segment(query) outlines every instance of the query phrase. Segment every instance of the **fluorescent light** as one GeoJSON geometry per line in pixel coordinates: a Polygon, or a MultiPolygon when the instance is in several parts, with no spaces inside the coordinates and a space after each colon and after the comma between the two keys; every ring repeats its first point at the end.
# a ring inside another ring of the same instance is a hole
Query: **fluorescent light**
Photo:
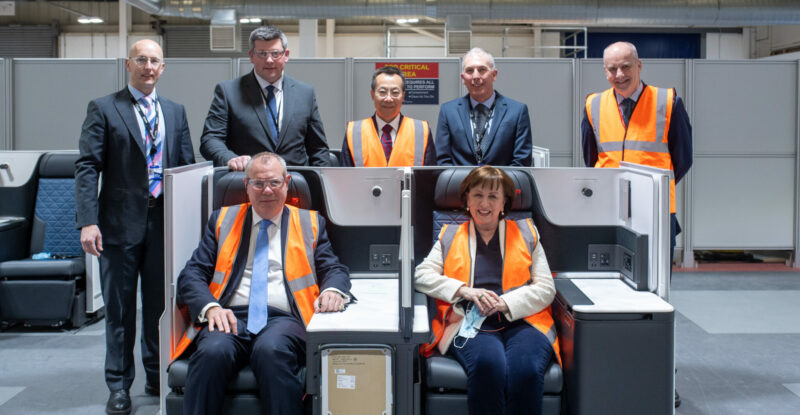
{"type": "Polygon", "coordinates": [[[400,24],[413,23],[418,23],[420,19],[416,18],[398,18],[397,20],[396,18],[396,23],[400,24]]]}
{"type": "Polygon", "coordinates": [[[246,18],[240,18],[239,22],[243,24],[252,23],[261,23],[262,21],[262,19],[257,17],[253,17],[249,18],[245,17],[246,18]]]}
{"type": "Polygon", "coordinates": [[[395,19],[397,20],[395,21],[399,24],[403,24],[408,22],[408,19],[402,18],[395,19]]]}
{"type": "Polygon", "coordinates": [[[83,24],[99,24],[104,22],[102,18],[97,17],[93,17],[83,16],[84,17],[80,17],[77,19],[78,23],[83,24]]]}
{"type": "Polygon", "coordinates": [[[419,21],[419,19],[417,18],[411,18],[406,21],[409,23],[418,23],[419,21]]]}

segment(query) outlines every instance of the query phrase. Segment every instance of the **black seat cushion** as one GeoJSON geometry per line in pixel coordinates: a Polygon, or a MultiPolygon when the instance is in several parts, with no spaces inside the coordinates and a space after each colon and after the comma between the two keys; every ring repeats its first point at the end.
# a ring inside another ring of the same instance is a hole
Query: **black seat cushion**
{"type": "Polygon", "coordinates": [[[62,259],[33,260],[31,259],[8,261],[0,263],[0,278],[9,279],[69,279],[84,274],[85,265],[83,256],[74,258],[62,259]]]}
{"type": "MultiPolygon", "coordinates": [[[[257,393],[258,389],[255,377],[250,367],[247,366],[238,372],[228,387],[228,391],[234,391],[238,393],[257,393]]],[[[172,363],[169,368],[168,375],[168,384],[170,388],[183,388],[186,383],[186,379],[188,371],[189,359],[181,359],[172,363]]]]}
{"type": "MultiPolygon", "coordinates": [[[[467,376],[462,366],[454,359],[448,356],[443,356],[438,353],[426,360],[426,384],[428,389],[443,389],[455,392],[459,392],[466,391],[467,381],[467,376]]],[[[563,385],[563,373],[561,368],[556,361],[552,361],[545,375],[543,392],[546,394],[558,394],[562,391],[563,385]]]]}

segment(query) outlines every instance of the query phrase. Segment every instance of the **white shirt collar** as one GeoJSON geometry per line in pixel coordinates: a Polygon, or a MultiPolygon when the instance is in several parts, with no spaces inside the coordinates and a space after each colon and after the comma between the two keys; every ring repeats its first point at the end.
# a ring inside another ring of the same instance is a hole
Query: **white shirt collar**
{"type": "Polygon", "coordinates": [[[267,86],[272,85],[275,87],[276,91],[282,91],[282,82],[284,77],[282,73],[280,78],[275,82],[274,83],[270,83],[266,80],[261,77],[254,71],[255,72],[253,72],[258,83],[261,89],[266,89],[267,86]]]}
{"type": "MultiPolygon", "coordinates": [[[[260,226],[260,223],[263,219],[257,213],[251,205],[252,216],[253,220],[252,221],[252,227],[256,227],[260,226]]],[[[279,229],[280,229],[282,214],[284,209],[281,209],[279,213],[275,216],[268,220],[274,225],[279,229]]]]}
{"type": "Polygon", "coordinates": [[[496,91],[493,91],[492,95],[486,100],[483,102],[479,102],[476,100],[470,95],[470,98],[471,108],[475,108],[479,103],[482,103],[487,109],[492,107],[496,98],[496,91]]]}
{"type": "MultiPolygon", "coordinates": [[[[643,90],[643,83],[644,82],[640,81],[639,85],[633,93],[629,98],[633,100],[634,102],[638,101],[639,98],[643,90]]],[[[623,97],[615,91],[615,95],[618,105],[622,105],[621,104],[624,99],[624,97],[623,97]]]]}
{"type": "MultiPolygon", "coordinates": [[[[132,95],[135,100],[138,101],[143,97],[145,96],[145,94],[134,87],[129,83],[128,85],[128,89],[129,91],[132,95]]],[[[151,93],[152,94],[146,95],[148,96],[155,102],[157,99],[157,95],[155,87],[151,93]]]]}
{"type": "Polygon", "coordinates": [[[382,131],[384,125],[388,124],[392,126],[393,129],[392,132],[396,133],[399,127],[399,122],[401,115],[399,114],[392,120],[388,123],[384,121],[375,113],[374,117],[376,121],[377,125],[378,134],[380,135],[382,131]]]}

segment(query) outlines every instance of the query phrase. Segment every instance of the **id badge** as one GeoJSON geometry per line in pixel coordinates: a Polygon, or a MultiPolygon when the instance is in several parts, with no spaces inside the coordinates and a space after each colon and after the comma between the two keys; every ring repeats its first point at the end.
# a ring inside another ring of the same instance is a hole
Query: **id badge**
{"type": "Polygon", "coordinates": [[[163,172],[163,167],[159,164],[155,164],[148,167],[148,176],[150,180],[162,180],[163,172]]]}

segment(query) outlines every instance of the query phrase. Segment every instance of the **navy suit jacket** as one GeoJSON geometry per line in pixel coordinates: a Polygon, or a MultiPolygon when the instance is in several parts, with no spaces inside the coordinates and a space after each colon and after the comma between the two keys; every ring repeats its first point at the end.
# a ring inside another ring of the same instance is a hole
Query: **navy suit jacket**
{"type": "MultiPolygon", "coordinates": [[[[178,278],[177,303],[188,305],[191,318],[196,319],[207,304],[215,302],[225,306],[237,289],[246,266],[247,255],[249,250],[250,232],[252,225],[252,208],[248,208],[243,227],[241,243],[226,286],[219,300],[215,299],[208,288],[213,277],[217,258],[216,224],[220,211],[216,211],[211,215],[199,245],[178,278]]],[[[318,214],[319,224],[319,234],[314,254],[314,258],[318,285],[321,292],[329,288],[335,288],[348,295],[351,286],[348,268],[340,263],[333,250],[327,235],[324,218],[318,214]]],[[[281,222],[281,246],[285,248],[287,238],[289,214],[288,208],[284,207],[281,222]]],[[[292,307],[292,314],[302,320],[293,296],[288,289],[288,284],[285,284],[287,296],[292,307]]],[[[285,265],[285,250],[282,248],[283,261],[285,265]]],[[[286,278],[284,270],[284,283],[286,278]]]]}
{"type": "MultiPolygon", "coordinates": [[[[120,91],[94,100],[89,103],[79,142],[80,157],[76,162],[75,180],[77,224],[78,229],[88,225],[97,224],[102,232],[104,244],[119,245],[137,244],[144,241],[147,219],[149,188],[145,145],[133,107],[131,94],[127,87],[120,91]],[[103,176],[102,187],[98,197],[98,183],[101,172],[103,176]]],[[[184,106],[158,95],[158,101],[164,117],[166,129],[164,140],[166,146],[162,153],[164,168],[168,168],[195,163],[194,154],[184,106]]]]}
{"type": "Polygon", "coordinates": [[[312,86],[284,75],[283,80],[283,116],[276,146],[268,130],[268,121],[262,94],[254,73],[250,72],[244,76],[223,82],[216,86],[213,99],[206,119],[201,140],[200,152],[206,160],[212,160],[215,166],[225,166],[230,159],[242,155],[253,155],[265,151],[273,152],[282,156],[289,165],[302,165],[328,166],[330,158],[329,150],[317,104],[314,90],[312,86]]]}
{"type": "MultiPolygon", "coordinates": [[[[496,97],[490,129],[482,140],[483,156],[481,164],[501,166],[532,166],[532,140],[530,119],[527,105],[496,93],[496,97]]],[[[439,115],[435,141],[438,165],[478,165],[475,149],[475,142],[472,132],[470,116],[470,102],[469,95],[450,101],[441,106],[439,115]]]]}

